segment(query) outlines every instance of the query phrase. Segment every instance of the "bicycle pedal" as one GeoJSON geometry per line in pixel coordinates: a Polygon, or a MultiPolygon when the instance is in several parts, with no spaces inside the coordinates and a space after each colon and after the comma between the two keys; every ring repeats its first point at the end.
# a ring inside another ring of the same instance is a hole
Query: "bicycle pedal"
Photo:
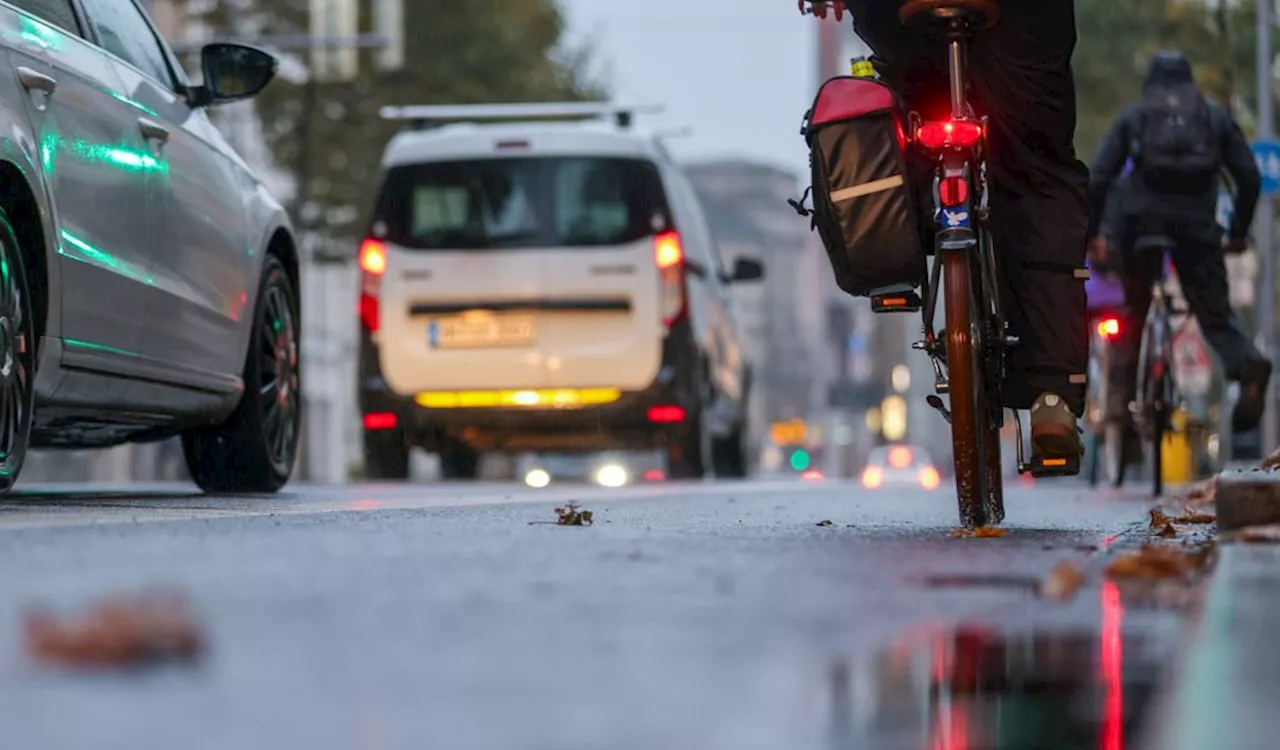
{"type": "Polygon", "coordinates": [[[918,294],[913,291],[897,292],[875,295],[871,295],[871,305],[873,313],[909,313],[918,312],[922,306],[922,302],[918,294]]]}
{"type": "Polygon", "coordinates": [[[1048,457],[1033,457],[1029,467],[1029,472],[1033,478],[1045,478],[1075,476],[1080,473],[1080,457],[1046,456],[1048,457]]]}
{"type": "Polygon", "coordinates": [[[926,399],[927,404],[939,412],[949,425],[952,421],[951,414],[940,397],[933,395],[928,395],[926,399]]]}

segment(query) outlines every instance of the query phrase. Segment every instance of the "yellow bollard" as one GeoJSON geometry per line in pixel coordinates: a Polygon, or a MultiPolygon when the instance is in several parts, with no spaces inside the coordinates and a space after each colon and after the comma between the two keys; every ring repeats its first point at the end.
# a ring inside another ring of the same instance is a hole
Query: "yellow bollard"
{"type": "Polygon", "coordinates": [[[1167,484],[1183,484],[1194,480],[1194,453],[1188,437],[1187,422],[1187,415],[1184,409],[1178,409],[1172,416],[1171,422],[1173,429],[1171,433],[1165,435],[1161,445],[1161,450],[1163,481],[1167,484]]]}

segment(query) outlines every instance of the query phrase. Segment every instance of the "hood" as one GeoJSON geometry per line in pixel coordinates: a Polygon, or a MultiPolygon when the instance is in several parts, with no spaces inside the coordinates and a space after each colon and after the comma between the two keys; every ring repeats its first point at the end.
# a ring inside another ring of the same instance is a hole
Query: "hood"
{"type": "Polygon", "coordinates": [[[1144,91],[1154,86],[1166,86],[1190,83],[1195,83],[1191,65],[1187,57],[1183,53],[1176,51],[1164,51],[1156,54],[1152,61],[1148,75],[1144,85],[1144,91]]]}

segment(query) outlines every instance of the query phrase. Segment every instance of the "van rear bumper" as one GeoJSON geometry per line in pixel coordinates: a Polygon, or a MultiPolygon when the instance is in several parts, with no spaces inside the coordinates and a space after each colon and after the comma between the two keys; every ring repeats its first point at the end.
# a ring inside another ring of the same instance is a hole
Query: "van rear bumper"
{"type": "Polygon", "coordinates": [[[381,375],[377,349],[367,335],[362,335],[358,402],[363,414],[395,414],[397,424],[410,442],[430,451],[447,441],[460,441],[477,450],[536,451],[561,450],[644,450],[664,447],[670,435],[682,433],[699,405],[695,376],[697,360],[687,325],[675,327],[664,343],[662,365],[652,384],[640,391],[624,391],[617,400],[606,404],[567,408],[510,407],[430,408],[419,405],[412,394],[393,393],[381,375]],[[651,418],[651,408],[671,406],[683,408],[684,420],[674,421],[669,409],[658,422],[651,418]]]}

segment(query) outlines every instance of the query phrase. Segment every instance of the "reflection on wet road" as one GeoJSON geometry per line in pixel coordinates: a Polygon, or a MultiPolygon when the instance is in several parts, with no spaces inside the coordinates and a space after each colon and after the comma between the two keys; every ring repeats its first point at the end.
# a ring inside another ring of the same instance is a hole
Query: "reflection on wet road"
{"type": "Polygon", "coordinates": [[[913,634],[879,655],[866,676],[859,675],[846,663],[837,663],[831,670],[832,719],[831,750],[871,747],[898,750],[1122,750],[1129,747],[1153,694],[1163,656],[1158,645],[1139,633],[1124,630],[1124,607],[1114,583],[1101,588],[1102,619],[1100,632],[1003,632],[979,626],[913,634]],[[856,695],[861,686],[869,695],[856,695]]]}

